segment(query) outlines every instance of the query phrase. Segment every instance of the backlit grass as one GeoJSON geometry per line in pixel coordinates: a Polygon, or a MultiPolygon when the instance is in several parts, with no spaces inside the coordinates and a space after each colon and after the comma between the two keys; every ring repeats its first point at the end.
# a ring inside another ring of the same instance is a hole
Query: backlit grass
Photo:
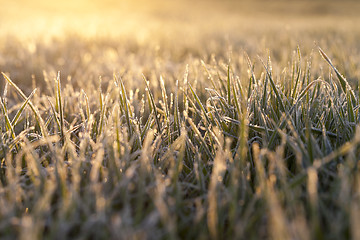
{"type": "Polygon", "coordinates": [[[340,30],[341,20],[311,26],[312,20],[289,22],[294,27],[289,30],[269,17],[272,28],[252,29],[237,24],[236,18],[229,13],[223,28],[216,24],[200,30],[200,25],[170,25],[139,37],[131,34],[98,36],[63,32],[56,36],[27,39],[11,34],[4,34],[0,46],[1,93],[0,104],[0,239],[290,239],[358,239],[360,218],[360,180],[359,163],[360,145],[359,80],[360,74],[359,31],[350,24],[340,30]]]}

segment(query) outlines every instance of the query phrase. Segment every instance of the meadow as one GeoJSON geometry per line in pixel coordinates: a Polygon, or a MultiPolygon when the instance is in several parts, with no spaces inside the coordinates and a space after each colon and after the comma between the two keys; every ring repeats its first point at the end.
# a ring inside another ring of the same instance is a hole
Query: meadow
{"type": "Polygon", "coordinates": [[[4,10],[0,16],[0,151],[0,239],[360,239],[360,127],[360,28],[360,4],[356,1],[229,1],[134,1],[64,1],[60,6],[41,0],[29,1],[1,1],[4,10]]]}

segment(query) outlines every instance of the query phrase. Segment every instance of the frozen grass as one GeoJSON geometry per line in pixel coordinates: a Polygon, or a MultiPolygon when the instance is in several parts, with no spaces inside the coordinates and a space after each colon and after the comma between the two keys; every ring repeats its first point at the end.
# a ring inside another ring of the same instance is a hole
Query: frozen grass
{"type": "Polygon", "coordinates": [[[358,162],[360,154],[359,101],[360,58],[359,31],[349,25],[340,29],[341,21],[323,25],[321,30],[311,25],[313,20],[296,23],[294,29],[286,31],[274,22],[257,31],[238,25],[229,10],[228,24],[234,31],[213,25],[199,33],[199,26],[181,25],[171,31],[173,24],[142,39],[129,36],[88,37],[81,34],[26,40],[10,34],[0,39],[0,70],[4,72],[0,84],[0,239],[289,239],[360,239],[360,175],[358,162]]]}
{"type": "Polygon", "coordinates": [[[1,98],[0,129],[1,187],[0,232],[3,239],[22,238],[139,239],[208,239],[241,238],[306,239],[311,238],[340,239],[360,236],[357,227],[360,220],[358,155],[360,142],[359,115],[359,97],[353,83],[349,83],[339,72],[323,50],[311,55],[318,63],[330,64],[329,75],[313,69],[311,60],[304,60],[299,48],[293,52],[287,67],[281,74],[274,72],[270,58],[255,62],[244,53],[229,55],[238,61],[213,58],[204,62],[195,57],[189,66],[182,65],[183,75],[175,82],[171,76],[172,71],[154,71],[136,78],[135,74],[123,72],[100,82],[90,81],[80,87],[69,79],[64,83],[59,73],[52,78],[46,75],[42,90],[27,95],[4,73],[5,85],[1,98]]]}

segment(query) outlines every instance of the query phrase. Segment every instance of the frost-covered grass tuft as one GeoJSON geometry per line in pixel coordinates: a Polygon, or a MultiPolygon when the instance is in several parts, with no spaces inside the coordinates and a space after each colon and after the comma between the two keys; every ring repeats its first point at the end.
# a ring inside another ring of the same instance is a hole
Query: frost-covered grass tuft
{"type": "Polygon", "coordinates": [[[200,61],[196,58],[182,69],[176,82],[170,74],[174,72],[155,69],[141,76],[127,72],[117,73],[110,78],[74,85],[73,80],[60,75],[44,75],[45,83],[28,95],[6,73],[2,74],[6,83],[1,97],[0,130],[1,185],[0,232],[4,238],[66,238],[127,239],[131,238],[164,239],[178,239],[271,238],[275,239],[340,238],[356,237],[360,218],[358,157],[360,148],[359,109],[359,97],[354,84],[346,80],[322,49],[320,52],[325,61],[315,52],[312,56],[317,62],[316,67],[323,66],[330,74],[323,74],[313,67],[312,61],[303,58],[299,47],[293,54],[287,68],[280,73],[275,71],[268,55],[268,60],[252,59],[242,53],[231,57],[240,57],[240,62],[220,60],[200,61]]]}

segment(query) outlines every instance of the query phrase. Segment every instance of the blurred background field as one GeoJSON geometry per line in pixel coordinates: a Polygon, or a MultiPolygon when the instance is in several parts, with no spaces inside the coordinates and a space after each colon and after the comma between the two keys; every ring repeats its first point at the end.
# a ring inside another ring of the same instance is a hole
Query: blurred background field
{"type": "Polygon", "coordinates": [[[227,58],[230,50],[241,55],[244,50],[255,60],[258,54],[264,57],[269,54],[280,64],[284,65],[281,61],[287,62],[292,51],[299,45],[303,53],[308,55],[317,45],[333,52],[340,69],[348,73],[350,78],[358,78],[358,70],[352,68],[359,65],[360,45],[356,39],[359,39],[360,1],[322,1],[284,1],[280,0],[272,1],[261,0],[255,1],[203,1],[140,1],[98,1],[94,0],[62,1],[28,1],[24,0],[6,1],[2,0],[0,19],[0,70],[10,74],[18,82],[29,85],[33,74],[38,82],[42,81],[43,71],[50,72],[61,71],[64,77],[70,75],[78,81],[83,77],[87,79],[97,79],[99,75],[112,77],[113,72],[129,71],[139,74],[150,70],[153,57],[160,54],[164,69],[184,67],[183,63],[191,64],[190,56],[207,61],[213,53],[218,57],[227,58]],[[144,64],[148,56],[149,64],[144,64]]]}

